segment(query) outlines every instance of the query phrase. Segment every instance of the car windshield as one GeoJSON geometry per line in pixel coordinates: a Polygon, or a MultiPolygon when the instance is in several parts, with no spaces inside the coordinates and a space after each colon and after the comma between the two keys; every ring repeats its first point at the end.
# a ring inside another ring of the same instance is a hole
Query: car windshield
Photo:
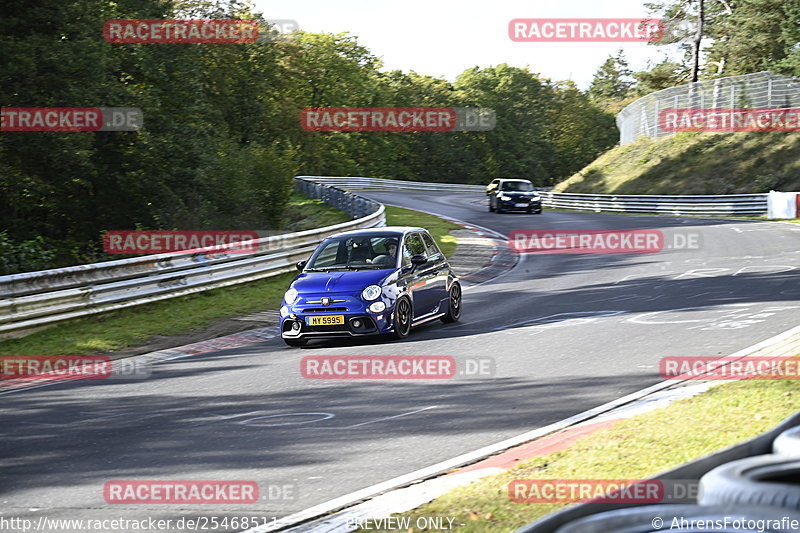
{"type": "Polygon", "coordinates": [[[501,187],[501,190],[506,191],[532,191],[533,187],[531,183],[526,181],[511,181],[509,182],[504,182],[501,187]]]}
{"type": "Polygon", "coordinates": [[[386,269],[395,268],[397,261],[397,250],[398,236],[382,234],[384,235],[368,235],[348,236],[328,239],[321,244],[309,261],[305,269],[307,271],[354,270],[377,269],[386,269]]]}

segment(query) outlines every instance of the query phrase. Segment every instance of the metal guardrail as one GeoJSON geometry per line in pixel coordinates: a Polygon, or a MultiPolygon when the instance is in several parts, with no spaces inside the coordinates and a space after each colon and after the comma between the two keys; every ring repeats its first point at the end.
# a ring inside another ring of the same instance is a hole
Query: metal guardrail
{"type": "Polygon", "coordinates": [[[682,216],[720,216],[743,215],[763,215],[767,213],[767,194],[705,195],[608,195],[565,193],[541,192],[544,207],[601,212],[636,213],[653,213],[682,216]]]}
{"type": "MultiPolygon", "coordinates": [[[[634,213],[655,213],[682,216],[690,215],[701,216],[761,215],[767,213],[767,194],[707,195],[612,195],[565,193],[556,193],[543,189],[537,189],[542,197],[543,206],[552,208],[601,212],[634,213]]],[[[406,181],[361,177],[315,177],[303,176],[302,179],[332,185],[349,190],[370,189],[444,191],[484,194],[486,186],[480,185],[454,184],[406,181]]]]}
{"type": "Polygon", "coordinates": [[[433,182],[423,182],[409,181],[363,177],[334,177],[300,176],[301,179],[334,186],[349,190],[381,189],[386,190],[416,190],[439,191],[462,192],[481,192],[485,191],[485,186],[481,185],[441,183],[433,182]]]}
{"type": "Polygon", "coordinates": [[[317,229],[262,238],[252,242],[254,250],[246,253],[226,251],[213,248],[146,256],[0,277],[0,338],[17,336],[58,322],[227,286],[258,280],[294,270],[296,262],[307,257],[321,240],[330,235],[352,229],[385,226],[384,205],[331,186],[296,179],[296,187],[304,194],[319,199],[354,216],[355,220],[317,229]]]}

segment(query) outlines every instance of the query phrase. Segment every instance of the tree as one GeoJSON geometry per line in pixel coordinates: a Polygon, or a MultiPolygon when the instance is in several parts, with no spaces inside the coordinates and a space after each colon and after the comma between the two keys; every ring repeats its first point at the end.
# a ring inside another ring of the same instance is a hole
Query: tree
{"type": "Polygon", "coordinates": [[[718,75],[735,75],[756,72],[773,68],[781,69],[781,62],[793,54],[793,48],[800,39],[800,0],[738,0],[730,11],[718,16],[717,31],[718,37],[709,49],[709,61],[721,65],[717,72],[718,75]]]}
{"type": "MultiPolygon", "coordinates": [[[[727,37],[727,29],[720,22],[721,17],[732,12],[732,0],[658,0],[644,5],[656,17],[661,19],[665,26],[665,30],[661,40],[652,44],[658,46],[678,44],[684,53],[684,65],[687,70],[689,81],[697,81],[703,75],[705,67],[703,60],[704,42],[711,40],[724,41],[727,37]]],[[[717,65],[719,73],[725,65],[717,65]]]]}
{"type": "Polygon", "coordinates": [[[601,153],[614,146],[619,141],[619,131],[616,126],[614,115],[597,108],[588,95],[583,93],[571,81],[554,84],[555,97],[551,112],[549,139],[554,151],[554,164],[550,174],[555,178],[553,183],[567,177],[590,163],[601,153]]]}
{"type": "Polygon", "coordinates": [[[591,84],[588,93],[591,98],[604,106],[613,101],[623,100],[628,97],[631,90],[635,83],[632,73],[625,58],[622,50],[619,50],[615,56],[610,55],[595,73],[591,84]]]}
{"type": "Polygon", "coordinates": [[[647,69],[634,73],[634,76],[638,83],[636,89],[639,96],[643,96],[652,92],[679,85],[688,81],[690,74],[686,66],[664,58],[661,62],[651,66],[647,69]]]}
{"type": "Polygon", "coordinates": [[[481,164],[476,173],[485,176],[513,176],[528,177],[541,183],[551,180],[553,165],[553,154],[547,139],[548,120],[553,103],[553,92],[548,81],[525,69],[502,64],[497,66],[480,69],[476,67],[467,70],[457,77],[455,87],[462,95],[466,107],[488,107],[495,111],[497,119],[496,127],[493,131],[469,133],[470,148],[480,155],[481,164]]]}

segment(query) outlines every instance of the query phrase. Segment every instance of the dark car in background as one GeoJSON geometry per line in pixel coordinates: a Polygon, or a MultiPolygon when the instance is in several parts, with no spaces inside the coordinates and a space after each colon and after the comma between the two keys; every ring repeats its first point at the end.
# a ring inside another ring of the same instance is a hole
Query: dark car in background
{"type": "Polygon", "coordinates": [[[528,213],[534,213],[541,214],[542,210],[542,202],[541,197],[535,190],[531,182],[523,179],[511,179],[499,178],[494,180],[487,186],[486,193],[488,197],[488,204],[490,212],[502,213],[508,211],[524,211],[528,213]]]}

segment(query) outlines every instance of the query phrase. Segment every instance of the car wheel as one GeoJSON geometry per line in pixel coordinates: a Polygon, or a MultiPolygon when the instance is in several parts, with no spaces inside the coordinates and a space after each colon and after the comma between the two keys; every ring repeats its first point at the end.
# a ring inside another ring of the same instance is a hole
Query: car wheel
{"type": "Polygon", "coordinates": [[[499,201],[496,204],[495,209],[496,213],[501,214],[504,212],[499,201]]]}
{"type": "Polygon", "coordinates": [[[410,301],[408,298],[402,297],[396,302],[394,313],[394,326],[392,336],[397,339],[407,338],[410,333],[413,316],[413,309],[410,301]]]}
{"type": "Polygon", "coordinates": [[[736,507],[743,505],[750,505],[776,507],[800,512],[800,458],[775,455],[761,455],[729,462],[715,468],[702,476],[699,486],[698,501],[701,505],[722,505],[736,507]]]}
{"type": "Polygon", "coordinates": [[[489,197],[489,211],[494,213],[495,209],[493,206],[493,201],[492,203],[493,197],[489,197]]]}
{"type": "Polygon", "coordinates": [[[533,214],[534,211],[533,208],[528,208],[527,210],[527,214],[533,214]]]}
{"type": "Polygon", "coordinates": [[[460,319],[462,307],[462,291],[460,286],[458,283],[454,283],[449,292],[448,308],[446,314],[440,319],[445,323],[451,323],[456,322],[460,319]]]}
{"type": "Polygon", "coordinates": [[[293,339],[283,338],[284,342],[289,346],[294,347],[300,347],[304,346],[308,343],[308,339],[293,339]]]}

